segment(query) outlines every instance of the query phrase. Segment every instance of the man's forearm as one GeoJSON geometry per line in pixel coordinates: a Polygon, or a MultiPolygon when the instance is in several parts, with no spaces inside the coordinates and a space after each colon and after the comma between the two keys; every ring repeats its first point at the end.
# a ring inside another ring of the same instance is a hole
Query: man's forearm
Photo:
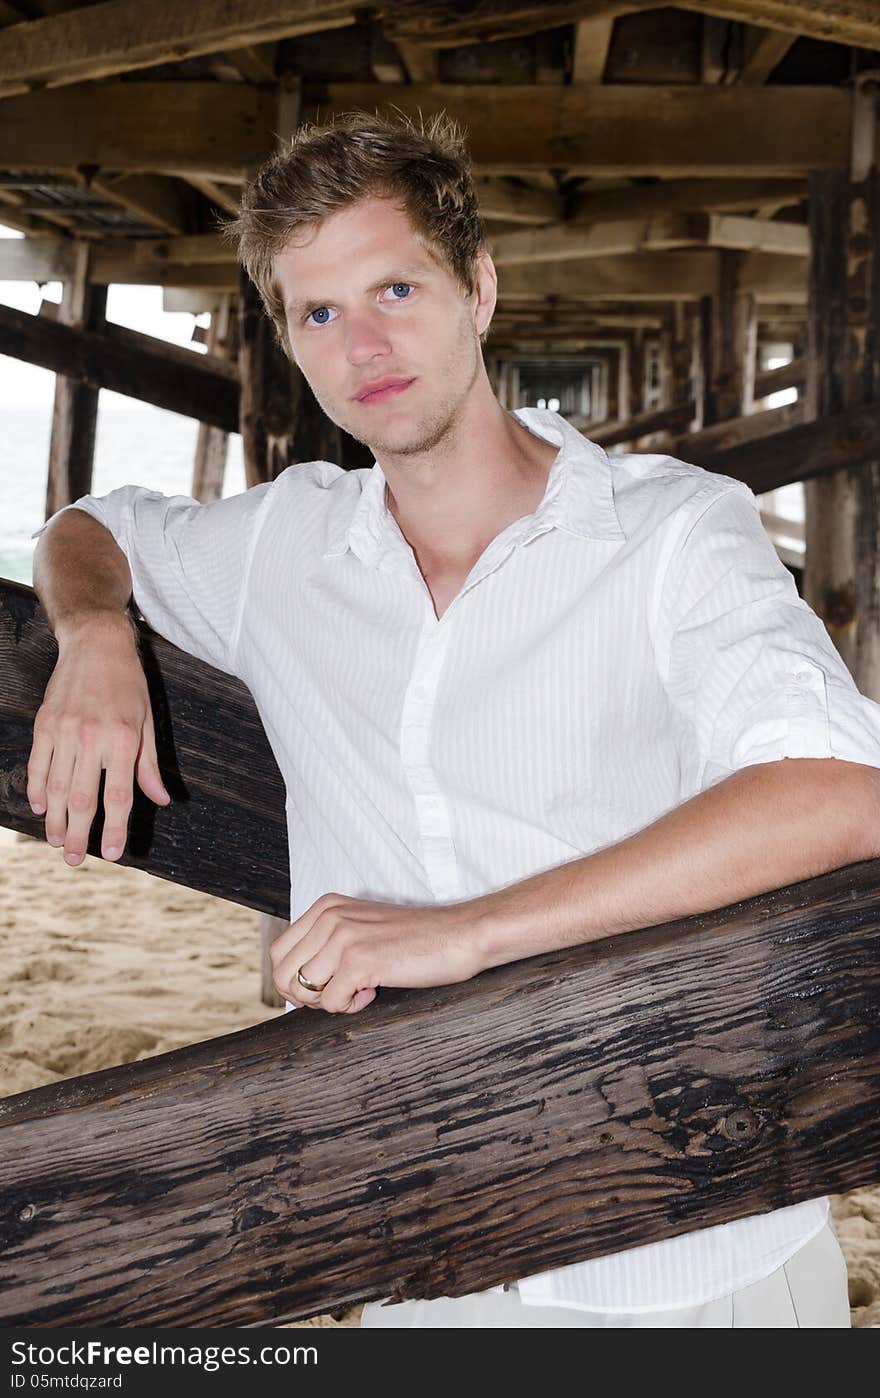
{"type": "Polygon", "coordinates": [[[110,532],[84,510],[69,510],[52,521],[37,543],[33,563],[34,586],[52,630],[60,644],[83,625],[115,626],[135,637],[137,631],[127,610],[132,589],[131,576],[127,559],[110,532]]]}
{"type": "Polygon", "coordinates": [[[477,923],[482,968],[707,911],[880,854],[880,770],[834,759],[788,759],[747,767],[671,811],[646,828],[609,847],[554,868],[473,901],[474,910],[485,914],[477,923]]]}

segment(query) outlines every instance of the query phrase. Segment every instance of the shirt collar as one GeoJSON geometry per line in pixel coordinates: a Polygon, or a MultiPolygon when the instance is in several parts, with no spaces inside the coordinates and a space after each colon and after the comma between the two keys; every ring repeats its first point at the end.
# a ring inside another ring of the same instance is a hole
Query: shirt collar
{"type": "MultiPolygon", "coordinates": [[[[525,407],[514,410],[514,416],[533,433],[559,448],[550,470],[544,495],[534,514],[522,520],[522,543],[554,526],[583,538],[619,541],[626,539],[615,507],[611,463],[603,449],[586,438],[563,417],[552,410],[525,407]]],[[[334,522],[323,557],[341,554],[351,548],[364,562],[373,563],[388,546],[408,548],[386,503],[386,480],[380,464],[374,460],[352,515],[334,522]]]]}

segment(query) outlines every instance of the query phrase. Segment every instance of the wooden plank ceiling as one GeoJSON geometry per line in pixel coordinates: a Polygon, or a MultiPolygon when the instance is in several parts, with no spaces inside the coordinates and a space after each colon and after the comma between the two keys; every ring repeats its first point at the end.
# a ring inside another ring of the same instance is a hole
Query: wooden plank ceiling
{"type": "Polygon", "coordinates": [[[664,304],[694,300],[717,287],[724,250],[741,253],[746,284],[777,318],[804,316],[807,265],[806,176],[847,165],[854,80],[880,67],[880,5],[871,0],[830,7],[825,0],[686,0],[666,8],[640,0],[385,0],[367,8],[342,0],[135,0],[0,0],[0,221],[27,234],[27,244],[0,243],[0,278],[62,276],[73,238],[97,242],[92,274],[99,280],[157,283],[209,296],[236,286],[235,264],[216,234],[218,219],[235,211],[241,185],[272,148],[284,108],[314,119],[355,107],[416,113],[443,107],[467,127],[490,244],[502,277],[496,327],[523,326],[524,307],[542,308],[554,327],[659,315],[664,304]]]}

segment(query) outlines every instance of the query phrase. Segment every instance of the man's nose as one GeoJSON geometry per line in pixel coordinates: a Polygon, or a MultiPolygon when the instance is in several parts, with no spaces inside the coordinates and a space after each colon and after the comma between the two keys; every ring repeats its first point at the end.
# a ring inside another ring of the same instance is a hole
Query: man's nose
{"type": "Polygon", "coordinates": [[[379,314],[361,313],[347,318],[345,339],[347,357],[352,364],[362,364],[378,356],[390,354],[391,348],[386,326],[379,314]]]}

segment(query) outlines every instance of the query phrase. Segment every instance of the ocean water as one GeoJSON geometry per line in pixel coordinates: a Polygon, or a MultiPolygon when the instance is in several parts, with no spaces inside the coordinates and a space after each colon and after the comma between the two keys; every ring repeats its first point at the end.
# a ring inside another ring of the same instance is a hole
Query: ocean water
{"type": "MultiPolygon", "coordinates": [[[[191,493],[192,469],[198,426],[195,420],[145,405],[129,409],[102,410],[99,406],[92,493],[100,496],[123,484],[143,485],[170,495],[191,493]]],[[[44,522],[51,411],[49,407],[5,408],[0,415],[0,577],[31,585],[34,542],[29,535],[44,522]]],[[[237,494],[245,489],[241,438],[236,434],[230,437],[223,495],[237,494]]]]}

